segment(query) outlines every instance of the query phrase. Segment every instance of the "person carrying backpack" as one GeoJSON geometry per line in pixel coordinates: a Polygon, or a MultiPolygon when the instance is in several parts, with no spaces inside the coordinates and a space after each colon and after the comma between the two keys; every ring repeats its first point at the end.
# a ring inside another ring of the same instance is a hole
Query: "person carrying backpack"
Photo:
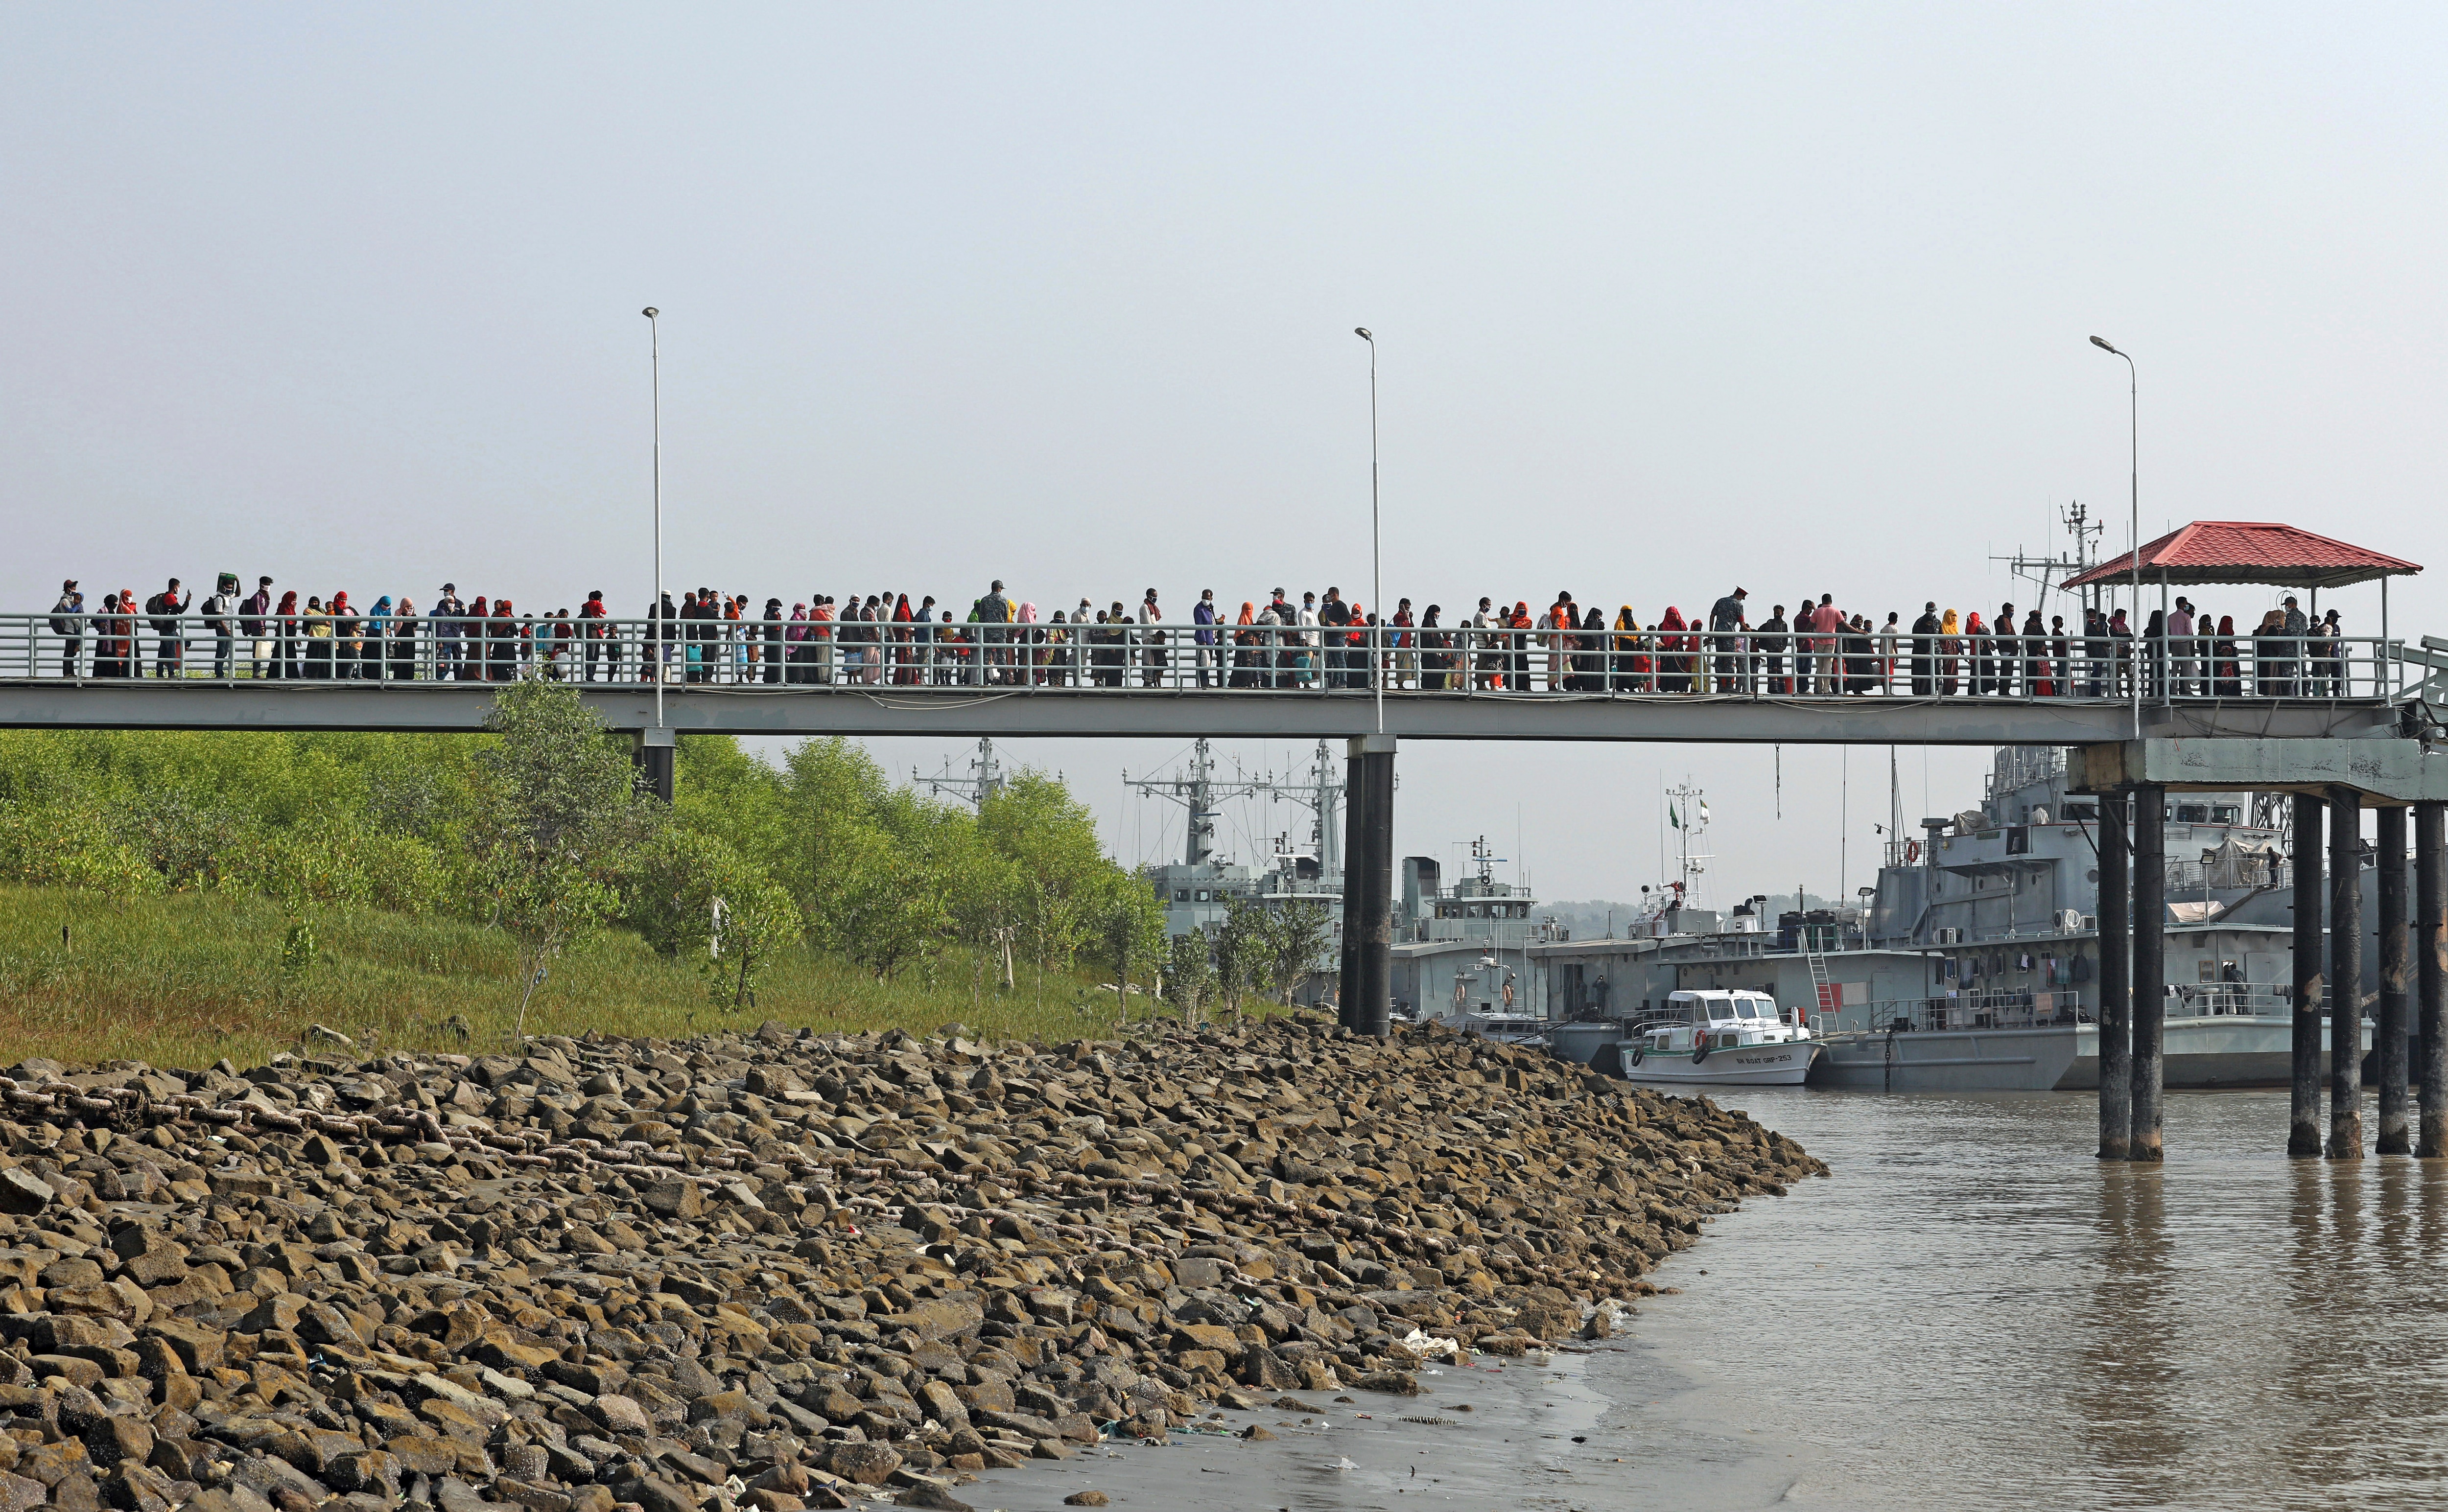
{"type": "Polygon", "coordinates": [[[220,680],[232,677],[234,636],[239,581],[235,573],[224,572],[218,575],[215,590],[203,606],[202,623],[214,640],[214,677],[220,680]]]}
{"type": "Polygon", "coordinates": [[[159,639],[156,662],[156,676],[165,678],[183,677],[183,635],[181,618],[192,603],[192,592],[181,597],[181,580],[170,578],[164,591],[144,601],[143,611],[150,621],[150,627],[159,639]]]}
{"type": "Polygon", "coordinates": [[[76,580],[65,580],[59,601],[54,605],[49,622],[52,631],[63,639],[62,677],[73,679],[79,676],[79,665],[86,622],[84,610],[84,600],[76,580]]]}

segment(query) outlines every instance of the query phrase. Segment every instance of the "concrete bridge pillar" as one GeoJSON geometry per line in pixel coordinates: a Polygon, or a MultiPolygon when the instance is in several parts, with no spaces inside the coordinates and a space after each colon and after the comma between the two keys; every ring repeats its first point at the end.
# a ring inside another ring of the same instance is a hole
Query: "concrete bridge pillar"
{"type": "Polygon", "coordinates": [[[1343,1023],[1354,1031],[1385,1038],[1390,1025],[1394,776],[1395,737],[1377,735],[1348,740],[1348,802],[1353,843],[1347,846],[1345,883],[1345,935],[1349,975],[1343,999],[1343,1023]]]}
{"type": "Polygon", "coordinates": [[[2448,1158],[2448,873],[2443,873],[2443,840],[2448,840],[2448,806],[2436,801],[2414,804],[2418,941],[2415,950],[2421,1062],[2415,1073],[2419,1081],[2419,1128],[2417,1155],[2428,1158],[2448,1158]]]}
{"type": "Polygon", "coordinates": [[[2361,1159],[2363,1154],[2360,1093],[2362,1056],[2362,978],[2360,866],[2361,794],[2350,787],[2329,788],[2329,913],[2330,1124],[2326,1154],[2332,1159],[2361,1159]]]}
{"type": "Polygon", "coordinates": [[[2292,846],[2293,888],[2292,1007],[2289,1157],[2315,1159],[2322,1155],[2321,1021],[2324,965],[2324,802],[2318,797],[2298,793],[2293,798],[2292,846]]]}
{"type": "Polygon", "coordinates": [[[2379,808],[2376,816],[2378,877],[2379,994],[2377,1032],[2378,1128],[2375,1148],[2377,1154],[2411,1155],[2413,1142],[2408,1105],[2409,981],[2412,964],[2407,912],[2406,841],[2407,810],[2402,806],[2379,808]]]}
{"type": "Polygon", "coordinates": [[[2121,791],[2099,794],[2098,879],[2095,915],[2099,947],[2099,1003],[2097,1020],[2099,1111],[2098,1159],[2121,1162],[2129,1158],[2132,1119],[2131,1006],[2128,798],[2121,791]]]}
{"type": "Polygon", "coordinates": [[[1345,796],[1345,832],[1342,848],[1344,875],[1337,984],[1338,1024],[1346,1029],[1359,1030],[1358,1006],[1361,1001],[1358,949],[1365,931],[1365,900],[1359,879],[1365,874],[1366,838],[1364,834],[1362,794],[1365,782],[1365,762],[1359,740],[1348,741],[1345,796]]]}
{"type": "Polygon", "coordinates": [[[642,729],[635,733],[633,760],[641,778],[657,797],[668,804],[675,796],[676,732],[666,727],[642,729]]]}
{"type": "Polygon", "coordinates": [[[2131,1121],[2128,1159],[2155,1163],[2162,1159],[2162,1099],[2164,1069],[2166,863],[2165,843],[2166,789],[2156,785],[2139,785],[2133,790],[2133,839],[2131,1121]]]}

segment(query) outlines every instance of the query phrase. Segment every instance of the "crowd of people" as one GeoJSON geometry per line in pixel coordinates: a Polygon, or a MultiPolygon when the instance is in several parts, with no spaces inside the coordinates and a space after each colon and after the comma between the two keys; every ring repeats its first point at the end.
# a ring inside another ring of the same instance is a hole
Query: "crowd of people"
{"type": "Polygon", "coordinates": [[[107,594],[91,609],[71,579],[49,616],[64,677],[507,681],[528,675],[579,679],[711,683],[1365,689],[1375,684],[1419,691],[2125,698],[2141,684],[2152,697],[2336,697],[2347,692],[2347,660],[2338,611],[2312,622],[2290,595],[2246,632],[2180,597],[2134,632],[2124,610],[2080,609],[2078,624],[2006,603],[1989,620],[1929,603],[1911,625],[1842,610],[1829,593],[1751,622],[1748,590],[1738,587],[1689,619],[1674,605],[1645,625],[1626,604],[1612,617],[1561,592],[1543,612],[1487,597],[1447,622],[1443,605],[1401,600],[1385,619],[1335,588],[1243,602],[1231,617],[1205,589],[1185,622],[1168,621],[1152,587],[1135,607],[1089,601],[1046,615],[996,582],[959,617],[932,597],[883,592],[794,603],[699,589],[662,599],[635,620],[615,620],[601,590],[573,610],[521,614],[509,598],[463,600],[447,582],[426,609],[386,594],[360,610],[344,591],[303,599],[264,575],[243,599],[237,575],[222,573],[200,606],[177,578],[142,602],[131,588],[107,594]]]}

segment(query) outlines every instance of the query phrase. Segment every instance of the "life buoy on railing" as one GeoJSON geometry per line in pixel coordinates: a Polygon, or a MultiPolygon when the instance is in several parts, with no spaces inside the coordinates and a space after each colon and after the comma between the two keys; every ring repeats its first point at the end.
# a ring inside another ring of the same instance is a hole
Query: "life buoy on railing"
{"type": "Polygon", "coordinates": [[[1905,847],[1905,859],[1908,864],[1917,862],[1920,858],[1922,847],[1920,841],[1907,841],[1905,847]]]}

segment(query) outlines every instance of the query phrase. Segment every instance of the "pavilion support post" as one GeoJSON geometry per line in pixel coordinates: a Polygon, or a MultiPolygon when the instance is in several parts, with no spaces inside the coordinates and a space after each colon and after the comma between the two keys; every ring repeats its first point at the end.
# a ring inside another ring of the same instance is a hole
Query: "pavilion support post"
{"type": "Polygon", "coordinates": [[[2165,788],[2153,785],[2137,786],[2133,794],[2132,1044],[2132,1101],[2129,1160],[2156,1163],[2162,1159],[2162,1096],[2164,1080],[2165,954],[2165,788]]]}
{"type": "Polygon", "coordinates": [[[2424,801],[2414,806],[2417,912],[2416,975],[2421,1057],[2416,1074],[2419,1081],[2419,1132],[2417,1154],[2425,1158],[2448,1158],[2448,871],[2443,871],[2443,841],[2448,841],[2448,805],[2424,801]]]}
{"type": "Polygon", "coordinates": [[[2330,1023],[2330,1120],[2326,1156],[2332,1159],[2361,1159],[2363,1154],[2360,1091],[2362,1073],[2362,918],[2360,878],[2361,795],[2351,788],[2329,788],[2329,930],[2328,1015],[2330,1023]]]}
{"type": "Polygon", "coordinates": [[[2408,1103],[2408,1044],[2411,955],[2407,910],[2406,807],[2390,805],[2376,813],[2379,997],[2377,1031],[2378,1125],[2375,1151],[2381,1155],[2411,1155],[2413,1137],[2408,1103]]]}
{"type": "Polygon", "coordinates": [[[2098,863],[2096,923],[2099,947],[2099,999],[2097,1021],[2099,1160],[2123,1161],[2129,1158],[2132,1117],[2128,799],[2125,793],[2103,793],[2099,799],[2098,863]]]}
{"type": "Polygon", "coordinates": [[[2323,1153],[2322,1115],[2322,988],[2324,976],[2324,803],[2319,797],[2297,794],[2293,798],[2292,842],[2293,893],[2292,1003],[2289,1157],[2315,1159],[2323,1153]]]}

